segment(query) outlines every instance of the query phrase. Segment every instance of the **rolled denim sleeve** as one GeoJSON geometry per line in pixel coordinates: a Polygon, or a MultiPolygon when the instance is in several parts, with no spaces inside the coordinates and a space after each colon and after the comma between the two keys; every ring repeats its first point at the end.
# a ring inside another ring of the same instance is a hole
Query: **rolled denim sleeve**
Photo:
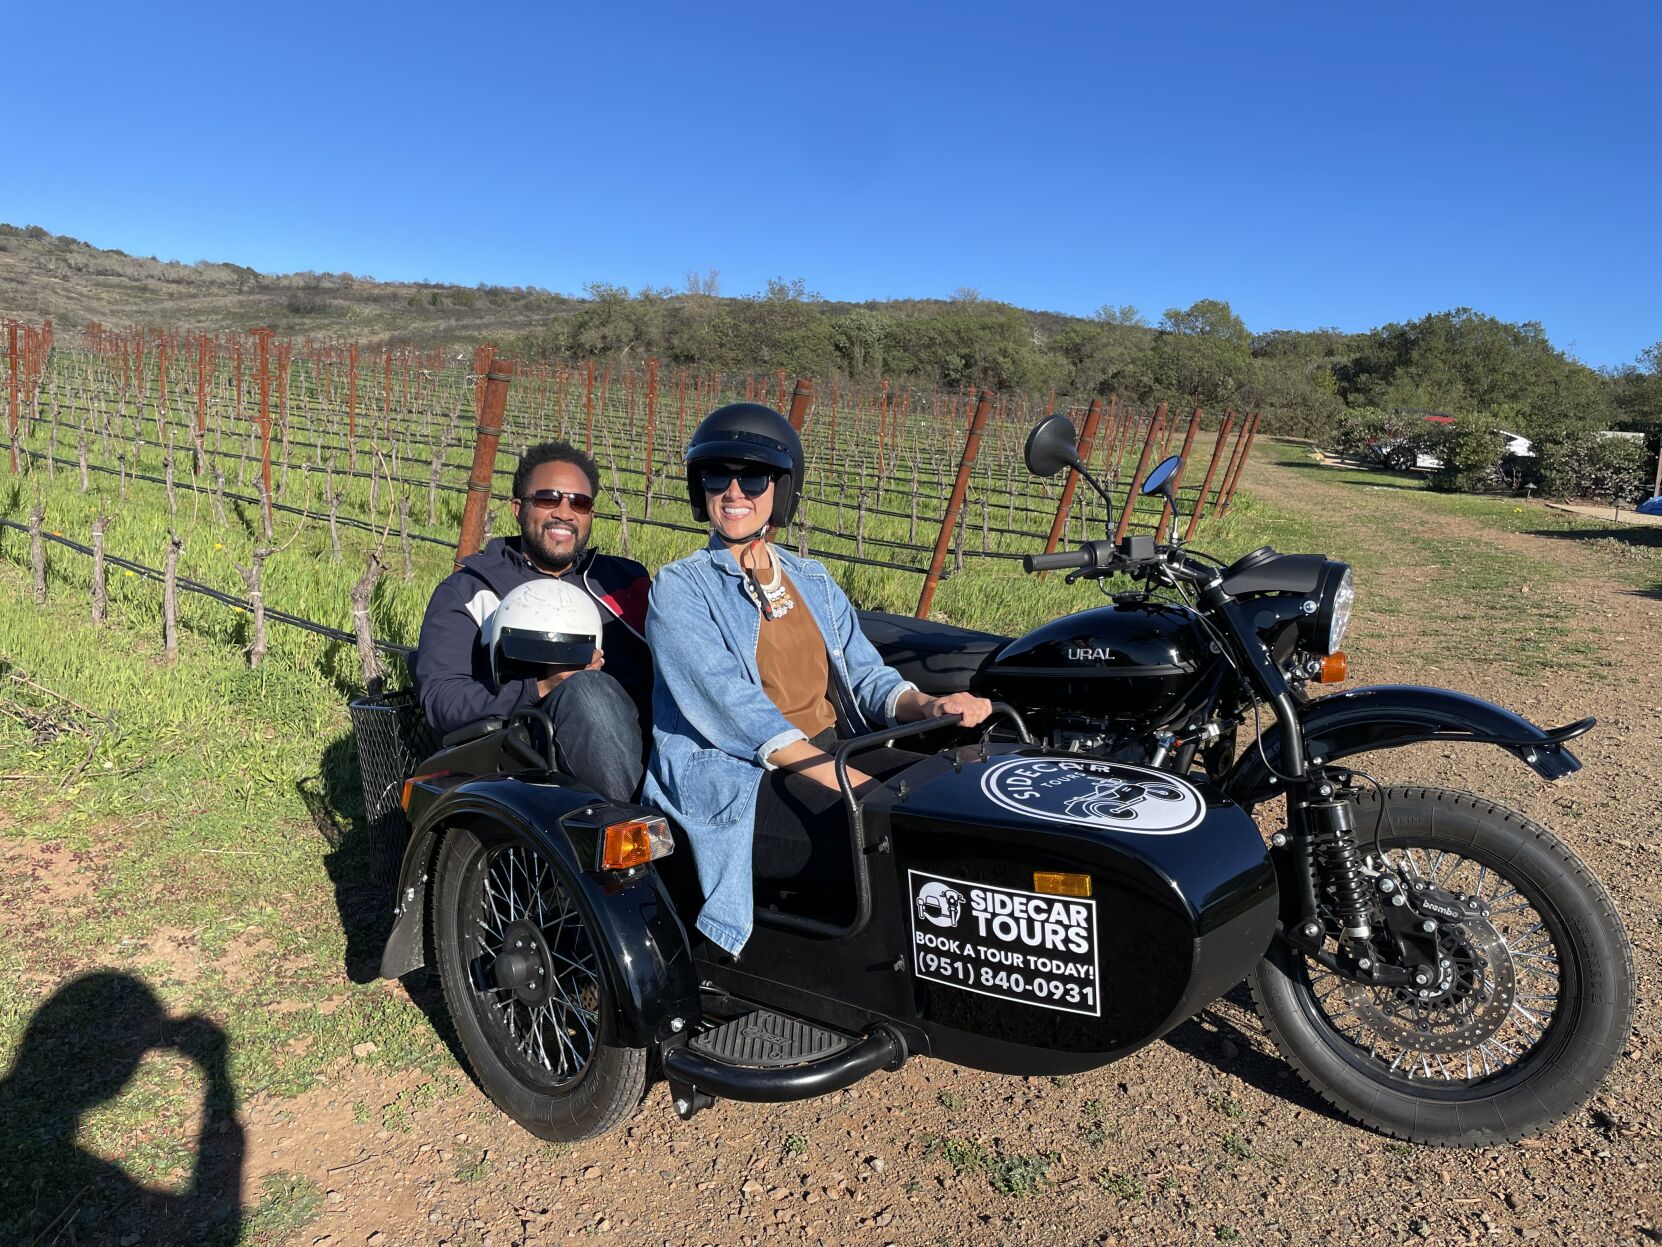
{"type": "Polygon", "coordinates": [[[689,569],[672,565],[661,569],[650,593],[646,627],[656,679],[663,685],[688,723],[716,749],[772,769],[766,756],[792,741],[806,738],[778,710],[730,647],[716,620],[704,588],[689,569]]]}
{"type": "Polygon", "coordinates": [[[830,594],[834,605],[836,630],[842,645],[856,703],[868,721],[888,725],[895,724],[898,701],[908,691],[916,689],[916,685],[884,664],[879,653],[860,628],[857,613],[844,591],[828,576],[830,594]]]}

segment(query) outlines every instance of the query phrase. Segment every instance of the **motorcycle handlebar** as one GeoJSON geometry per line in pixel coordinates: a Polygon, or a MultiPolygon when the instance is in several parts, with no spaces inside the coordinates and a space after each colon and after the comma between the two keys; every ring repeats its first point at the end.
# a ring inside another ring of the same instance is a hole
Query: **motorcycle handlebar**
{"type": "Polygon", "coordinates": [[[1029,554],[1023,556],[1023,568],[1028,573],[1068,569],[1094,566],[1094,560],[1088,550],[1081,549],[1076,551],[1059,551],[1051,553],[1029,554]]]}

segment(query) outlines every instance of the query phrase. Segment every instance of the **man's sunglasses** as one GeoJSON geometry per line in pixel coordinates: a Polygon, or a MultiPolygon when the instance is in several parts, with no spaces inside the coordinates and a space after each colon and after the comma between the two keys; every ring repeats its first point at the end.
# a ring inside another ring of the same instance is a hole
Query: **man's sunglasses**
{"type": "Polygon", "coordinates": [[[716,470],[702,472],[702,487],[707,494],[724,494],[734,480],[738,481],[740,489],[746,497],[755,498],[764,493],[777,474],[767,471],[738,473],[716,470]]]}
{"type": "Polygon", "coordinates": [[[538,507],[551,510],[559,506],[562,501],[569,503],[572,511],[577,514],[588,514],[592,512],[595,504],[594,496],[585,493],[553,489],[536,489],[521,497],[521,501],[533,504],[538,507]]]}

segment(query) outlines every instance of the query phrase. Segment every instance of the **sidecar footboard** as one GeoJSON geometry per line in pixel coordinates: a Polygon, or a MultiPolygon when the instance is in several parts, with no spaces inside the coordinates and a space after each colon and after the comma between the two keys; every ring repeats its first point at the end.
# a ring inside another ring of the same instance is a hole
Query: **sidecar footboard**
{"type": "Polygon", "coordinates": [[[786,1102],[818,1097],[847,1087],[881,1069],[897,1069],[908,1058],[907,1044],[895,1029],[881,1023],[861,1039],[839,1034],[765,1009],[745,1015],[688,1042],[663,1049],[662,1062],[679,1113],[685,1118],[712,1097],[754,1102],[786,1102]]]}

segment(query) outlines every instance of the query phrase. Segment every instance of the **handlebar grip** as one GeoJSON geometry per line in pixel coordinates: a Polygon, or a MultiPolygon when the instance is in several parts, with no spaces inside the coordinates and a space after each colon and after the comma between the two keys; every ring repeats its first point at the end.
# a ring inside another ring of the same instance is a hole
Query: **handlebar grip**
{"type": "Polygon", "coordinates": [[[1023,556],[1023,565],[1026,572],[1031,573],[1043,571],[1089,567],[1094,565],[1095,561],[1090,551],[1082,549],[1074,551],[1059,551],[1051,553],[1029,554],[1023,556]]]}

